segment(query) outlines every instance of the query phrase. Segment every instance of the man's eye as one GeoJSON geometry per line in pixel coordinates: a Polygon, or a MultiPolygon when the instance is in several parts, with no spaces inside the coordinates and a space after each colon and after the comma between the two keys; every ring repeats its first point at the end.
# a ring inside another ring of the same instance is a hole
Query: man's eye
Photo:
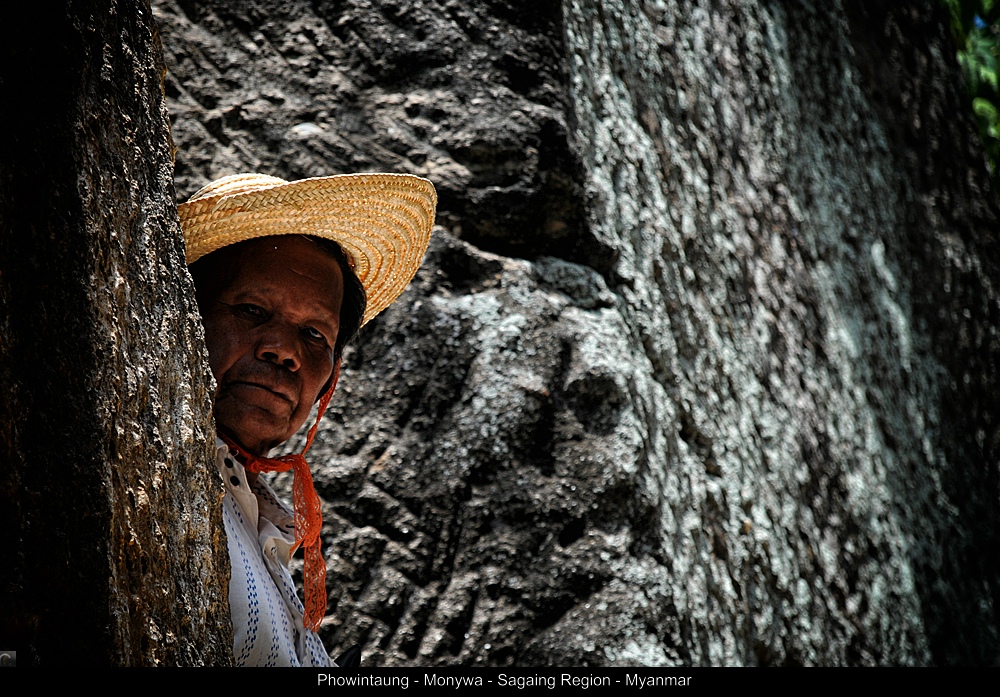
{"type": "Polygon", "coordinates": [[[232,307],[240,315],[250,318],[259,319],[265,317],[265,311],[259,306],[251,304],[239,304],[232,307]]]}
{"type": "Polygon", "coordinates": [[[302,331],[305,336],[311,340],[319,342],[325,342],[326,340],[325,336],[321,332],[316,329],[312,327],[304,327],[302,331]]]}

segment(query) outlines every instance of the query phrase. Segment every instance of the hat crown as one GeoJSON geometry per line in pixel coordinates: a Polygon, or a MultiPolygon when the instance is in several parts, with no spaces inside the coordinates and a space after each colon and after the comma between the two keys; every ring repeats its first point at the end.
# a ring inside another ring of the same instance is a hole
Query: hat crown
{"type": "Polygon", "coordinates": [[[189,264],[223,247],[256,238],[283,234],[310,235],[330,239],[340,245],[365,289],[368,301],[362,324],[366,323],[397,298],[416,273],[428,245],[434,220],[437,197],[432,182],[410,174],[368,173],[319,177],[290,182],[280,178],[257,173],[242,173],[219,179],[202,188],[178,208],[189,264]]]}
{"type": "Polygon", "coordinates": [[[214,181],[200,189],[188,199],[188,203],[204,198],[225,196],[249,193],[268,189],[289,183],[285,180],[277,177],[256,173],[242,173],[227,176],[214,181]]]}

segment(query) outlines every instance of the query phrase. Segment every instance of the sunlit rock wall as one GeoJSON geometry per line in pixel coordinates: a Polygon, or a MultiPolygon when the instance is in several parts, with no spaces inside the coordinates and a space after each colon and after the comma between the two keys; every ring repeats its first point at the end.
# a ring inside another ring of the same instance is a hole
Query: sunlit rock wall
{"type": "Polygon", "coordinates": [[[403,298],[368,327],[346,358],[340,390],[311,455],[325,510],[331,605],[323,636],[335,651],[358,641],[368,664],[796,664],[995,663],[997,659],[997,471],[997,203],[977,154],[941,17],[932,3],[913,11],[833,3],[816,10],[765,2],[368,3],[156,2],[170,72],[167,79],[182,197],[214,177],[249,169],[292,178],[365,170],[407,171],[432,178],[442,193],[438,227],[424,266],[403,298]]]}

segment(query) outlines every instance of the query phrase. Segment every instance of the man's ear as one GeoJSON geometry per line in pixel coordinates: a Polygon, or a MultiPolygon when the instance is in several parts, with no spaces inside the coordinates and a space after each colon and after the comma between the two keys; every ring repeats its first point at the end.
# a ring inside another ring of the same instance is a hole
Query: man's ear
{"type": "Polygon", "coordinates": [[[339,379],[341,364],[341,359],[339,356],[335,362],[330,380],[326,384],[318,396],[316,401],[319,402],[328,392],[332,395],[339,379]]]}

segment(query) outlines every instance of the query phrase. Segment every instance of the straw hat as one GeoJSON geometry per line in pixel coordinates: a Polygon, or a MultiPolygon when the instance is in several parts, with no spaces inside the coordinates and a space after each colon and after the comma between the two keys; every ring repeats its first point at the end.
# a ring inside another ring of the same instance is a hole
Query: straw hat
{"type": "Polygon", "coordinates": [[[395,300],[413,278],[427,249],[434,220],[437,197],[433,185],[425,179],[404,174],[350,174],[307,179],[292,182],[261,174],[248,173],[229,176],[210,183],[178,207],[186,246],[188,264],[223,247],[259,237],[288,234],[311,235],[332,239],[342,246],[367,294],[367,306],[362,326],[395,300]]]}

